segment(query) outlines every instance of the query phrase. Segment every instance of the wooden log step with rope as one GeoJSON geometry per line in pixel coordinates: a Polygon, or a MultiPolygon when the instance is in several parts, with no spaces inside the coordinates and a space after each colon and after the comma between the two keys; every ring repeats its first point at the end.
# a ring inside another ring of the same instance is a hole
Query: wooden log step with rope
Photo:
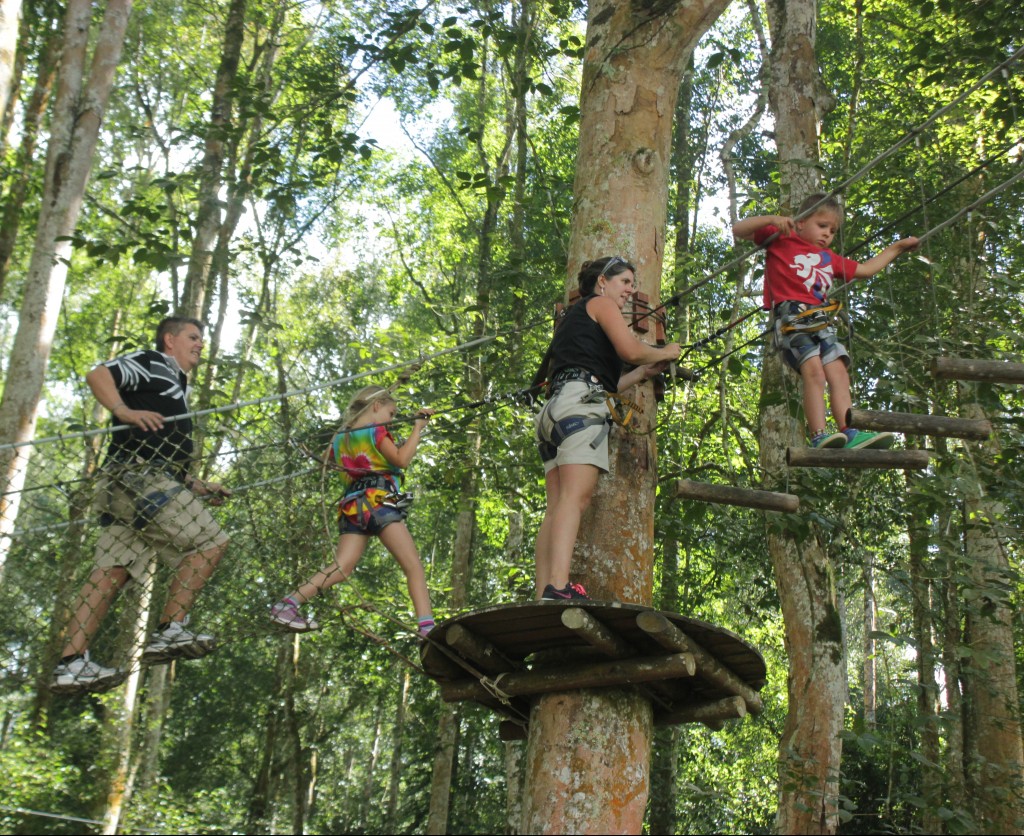
{"type": "MultiPolygon", "coordinates": [[[[505,673],[495,678],[493,686],[510,697],[530,696],[561,691],[622,686],[693,676],[696,666],[693,655],[685,653],[675,653],[655,657],[649,656],[576,665],[565,665],[533,671],[505,673]]],[[[470,700],[479,701],[492,695],[484,683],[469,678],[457,681],[440,683],[442,699],[449,702],[470,700]]]]}
{"type": "Polygon", "coordinates": [[[743,716],[733,704],[722,701],[741,694],[745,713],[758,713],[762,706],[756,692],[765,685],[765,662],[757,650],[729,631],[679,614],[660,613],[640,605],[579,599],[568,601],[543,601],[490,607],[440,621],[420,648],[423,672],[438,682],[444,699],[450,701],[472,700],[508,719],[498,727],[502,739],[522,739],[528,719],[531,698],[544,693],[597,688],[630,688],[648,698],[659,723],[700,722],[717,729],[725,719],[743,716]]]}
{"type": "Polygon", "coordinates": [[[712,484],[685,479],[677,481],[676,495],[683,498],[720,504],[726,504],[765,510],[793,513],[799,511],[799,497],[790,494],[712,484]]]}
{"type": "Polygon", "coordinates": [[[1016,384],[1024,383],[1024,363],[1005,361],[967,359],[947,357],[937,357],[932,359],[931,372],[934,378],[942,380],[946,379],[1016,384]]]}
{"type": "Polygon", "coordinates": [[[847,426],[876,431],[899,432],[910,435],[926,435],[936,437],[952,437],[970,440],[987,440],[992,434],[992,425],[990,421],[982,419],[968,419],[910,413],[880,411],[852,408],[847,411],[846,418],[847,426]]]}
{"type": "Polygon", "coordinates": [[[892,469],[915,470],[925,469],[929,462],[929,453],[923,450],[896,450],[864,449],[789,447],[787,451],[787,464],[792,467],[846,468],[855,469],[892,469]]]}

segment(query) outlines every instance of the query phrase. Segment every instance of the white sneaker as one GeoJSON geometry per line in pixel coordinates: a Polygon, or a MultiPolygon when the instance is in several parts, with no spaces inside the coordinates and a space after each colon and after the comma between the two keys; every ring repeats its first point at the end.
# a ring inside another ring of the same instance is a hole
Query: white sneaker
{"type": "Polygon", "coordinates": [[[127,676],[127,672],[120,669],[103,667],[89,659],[89,652],[85,651],[82,656],[66,663],[61,661],[54,669],[50,685],[51,691],[58,694],[69,694],[85,692],[93,692],[100,693],[110,690],[123,682],[127,676]]]}
{"type": "Polygon", "coordinates": [[[198,659],[215,650],[216,638],[210,635],[193,633],[185,628],[185,622],[172,621],[165,627],[154,632],[150,642],[142,653],[143,664],[160,664],[179,658],[198,659]]]}
{"type": "Polygon", "coordinates": [[[318,630],[320,625],[314,620],[302,616],[295,604],[289,600],[282,600],[273,605],[269,614],[271,621],[289,631],[300,633],[318,630]]]}

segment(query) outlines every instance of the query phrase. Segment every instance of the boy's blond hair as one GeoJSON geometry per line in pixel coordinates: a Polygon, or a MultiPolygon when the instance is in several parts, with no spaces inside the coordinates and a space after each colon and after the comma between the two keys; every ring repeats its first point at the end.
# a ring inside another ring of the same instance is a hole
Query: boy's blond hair
{"type": "Polygon", "coordinates": [[[799,208],[797,214],[797,218],[802,218],[806,215],[810,214],[813,208],[813,214],[823,211],[828,211],[834,213],[841,225],[844,217],[844,210],[842,205],[836,197],[823,193],[815,193],[804,199],[799,208]]]}

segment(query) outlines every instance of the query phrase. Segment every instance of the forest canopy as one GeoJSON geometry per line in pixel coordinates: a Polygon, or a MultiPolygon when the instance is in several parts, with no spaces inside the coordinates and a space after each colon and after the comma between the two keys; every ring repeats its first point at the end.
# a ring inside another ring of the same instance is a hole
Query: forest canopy
{"type": "MultiPolygon", "coordinates": [[[[333,555],[339,482],[319,461],[353,393],[370,383],[393,388],[402,440],[418,408],[436,409],[407,477],[416,499],[409,517],[438,620],[486,606],[533,599],[534,542],[546,500],[532,429],[540,401],[526,395],[551,337],[555,307],[575,285],[581,128],[589,105],[583,65],[595,50],[593,10],[572,1],[453,4],[343,0],[339,2],[2,0],[0,165],[0,447],[5,465],[0,527],[0,820],[8,833],[123,832],[519,832],[524,744],[499,739],[498,716],[472,703],[445,704],[421,667],[403,571],[375,542],[352,577],[315,601],[319,631],[294,637],[272,629],[268,607],[333,555]],[[197,602],[193,621],[220,640],[209,658],[140,668],[142,640],[155,626],[172,571],[127,587],[96,635],[91,654],[132,673],[108,693],[61,696],[48,688],[73,596],[89,574],[100,529],[91,506],[112,423],[85,380],[96,364],[152,344],[156,322],[173,313],[205,322],[203,358],[189,381],[197,455],[191,476],[230,487],[233,497],[212,511],[232,542],[197,602]]],[[[1004,832],[1021,830],[1019,536],[1024,519],[1024,406],[1019,381],[937,379],[931,365],[940,356],[998,362],[1012,375],[1022,361],[1023,6],[1014,0],[821,0],[817,3],[728,2],[682,69],[674,107],[664,237],[623,249],[657,248],[661,270],[638,268],[657,331],[682,345],[684,374],[666,374],[651,425],[658,489],[653,502],[653,607],[719,625],[757,648],[768,665],[761,716],[656,729],[644,826],[651,833],[774,831],[790,787],[780,762],[799,716],[787,684],[796,652],[773,538],[783,538],[801,559],[819,549],[818,580],[835,610],[807,642],[834,649],[841,727],[820,832],[1004,832]],[[910,234],[924,239],[917,250],[841,294],[855,408],[990,422],[987,440],[906,433],[898,447],[928,453],[925,470],[789,468],[779,477],[764,459],[767,427],[779,413],[803,434],[799,377],[773,363],[768,315],[762,308],[764,254],[730,233],[740,217],[794,213],[811,179],[841,200],[846,213],[831,248],[860,262],[910,234]],[[778,92],[784,28],[801,8],[813,16],[813,159],[786,159],[778,92]],[[678,498],[678,479],[799,495],[799,513],[776,513],[678,498]]],[[[636,5],[632,41],[688,0],[636,5]]],[[[601,72],[618,78],[628,47],[612,44],[601,72]]]]}

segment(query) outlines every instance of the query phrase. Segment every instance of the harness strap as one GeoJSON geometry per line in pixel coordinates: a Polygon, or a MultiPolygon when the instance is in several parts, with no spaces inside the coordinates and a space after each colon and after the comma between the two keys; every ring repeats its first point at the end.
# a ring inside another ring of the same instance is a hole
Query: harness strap
{"type": "MultiPolygon", "coordinates": [[[[801,303],[797,312],[783,315],[783,321],[779,328],[782,333],[791,333],[795,331],[814,332],[829,326],[830,322],[829,314],[840,311],[843,307],[841,301],[837,300],[825,304],[816,306],[805,306],[801,303]]],[[[778,307],[785,303],[781,303],[775,310],[776,316],[778,307]]]]}

